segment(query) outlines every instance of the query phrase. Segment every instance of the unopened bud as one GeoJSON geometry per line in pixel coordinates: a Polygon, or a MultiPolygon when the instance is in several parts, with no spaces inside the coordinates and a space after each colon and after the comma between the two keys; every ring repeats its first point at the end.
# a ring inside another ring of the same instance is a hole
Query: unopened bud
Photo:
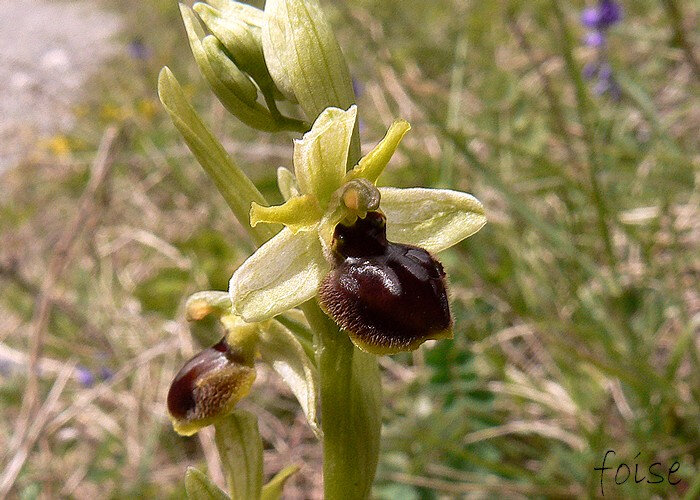
{"type": "Polygon", "coordinates": [[[272,95],[280,95],[276,88],[265,63],[262,47],[262,33],[263,11],[252,6],[231,0],[227,3],[226,7],[220,10],[200,1],[192,7],[209,30],[222,44],[233,59],[236,66],[253,78],[264,93],[268,92],[272,95]]]}

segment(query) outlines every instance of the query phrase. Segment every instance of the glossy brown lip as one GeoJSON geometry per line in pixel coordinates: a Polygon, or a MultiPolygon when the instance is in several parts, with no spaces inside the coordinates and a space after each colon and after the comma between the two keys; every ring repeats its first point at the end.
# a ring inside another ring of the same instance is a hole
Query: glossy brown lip
{"type": "Polygon", "coordinates": [[[343,328],[348,332],[355,343],[369,352],[385,354],[413,349],[427,339],[449,337],[452,324],[443,268],[427,251],[421,248],[387,241],[383,214],[370,211],[365,219],[360,219],[352,226],[337,225],[333,245],[337,264],[324,279],[319,290],[320,302],[325,311],[343,328]]]}
{"type": "Polygon", "coordinates": [[[174,417],[180,419],[186,419],[191,412],[195,410],[196,402],[194,398],[194,391],[197,381],[202,375],[213,371],[229,362],[226,353],[229,349],[227,344],[223,338],[219,343],[199,353],[189,360],[175,376],[169,390],[167,399],[168,411],[174,417]]]}

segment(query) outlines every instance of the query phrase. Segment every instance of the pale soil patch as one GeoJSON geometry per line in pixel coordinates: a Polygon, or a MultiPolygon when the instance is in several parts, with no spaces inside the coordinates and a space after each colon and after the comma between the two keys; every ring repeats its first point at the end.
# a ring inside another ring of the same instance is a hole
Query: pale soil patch
{"type": "Polygon", "coordinates": [[[104,61],[118,49],[114,36],[120,28],[120,20],[115,14],[99,10],[95,2],[51,2],[43,0],[3,0],[0,12],[0,172],[19,162],[40,138],[71,127],[73,123],[72,109],[80,99],[80,88],[88,76],[96,71],[104,61]]]}

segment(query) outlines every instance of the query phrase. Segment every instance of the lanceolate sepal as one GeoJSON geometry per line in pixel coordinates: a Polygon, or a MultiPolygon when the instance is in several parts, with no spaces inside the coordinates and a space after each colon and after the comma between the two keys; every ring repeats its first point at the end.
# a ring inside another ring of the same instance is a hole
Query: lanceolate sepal
{"type": "Polygon", "coordinates": [[[257,243],[263,243],[277,232],[274,227],[264,227],[252,228],[249,224],[250,204],[254,202],[265,205],[265,200],[252,182],[238,166],[233,162],[224,148],[207,127],[187,100],[181,87],[169,68],[165,67],[161,71],[158,82],[158,91],[160,99],[189,148],[207,173],[211,177],[219,191],[228,203],[237,219],[248,231],[257,243]]]}

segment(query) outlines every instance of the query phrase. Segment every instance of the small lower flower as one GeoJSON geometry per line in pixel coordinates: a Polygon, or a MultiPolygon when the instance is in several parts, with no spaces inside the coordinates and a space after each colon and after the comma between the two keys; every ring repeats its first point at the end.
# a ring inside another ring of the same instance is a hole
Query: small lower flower
{"type": "Polygon", "coordinates": [[[255,371],[252,357],[245,354],[242,350],[230,345],[224,336],[221,341],[199,353],[189,360],[177,374],[171,384],[167,398],[167,408],[175,431],[182,435],[192,435],[201,428],[230,413],[239,401],[248,394],[255,379],[255,371]]]}

